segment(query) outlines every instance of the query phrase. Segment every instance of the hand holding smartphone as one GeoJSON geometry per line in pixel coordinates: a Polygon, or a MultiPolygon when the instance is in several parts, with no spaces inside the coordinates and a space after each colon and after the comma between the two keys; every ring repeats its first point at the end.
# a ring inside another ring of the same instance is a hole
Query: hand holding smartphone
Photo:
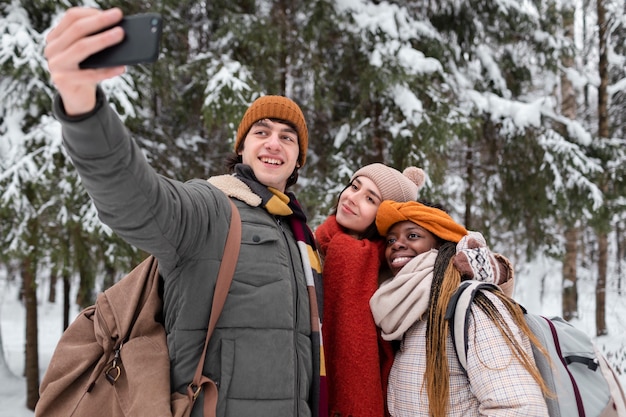
{"type": "MultiPolygon", "coordinates": [[[[120,43],[107,48],[88,57],[79,64],[80,69],[89,69],[140,64],[153,62],[157,60],[159,52],[160,40],[162,32],[162,19],[160,14],[156,13],[146,13],[124,17],[120,23],[115,26],[121,26],[125,34],[124,39],[120,43]]],[[[103,30],[108,30],[110,27],[103,30]]]]}

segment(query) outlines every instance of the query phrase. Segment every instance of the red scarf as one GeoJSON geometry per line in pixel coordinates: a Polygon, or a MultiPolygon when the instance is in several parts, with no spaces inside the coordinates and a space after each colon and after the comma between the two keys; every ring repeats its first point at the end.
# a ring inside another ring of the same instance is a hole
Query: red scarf
{"type": "Polygon", "coordinates": [[[358,240],[348,235],[337,223],[334,214],[314,231],[324,260],[323,273],[324,298],[323,303],[324,318],[322,330],[329,398],[330,416],[382,417],[388,415],[386,404],[387,382],[394,355],[391,343],[383,340],[380,336],[380,330],[375,325],[368,301],[378,288],[378,277],[384,245],[384,241],[358,240]]]}

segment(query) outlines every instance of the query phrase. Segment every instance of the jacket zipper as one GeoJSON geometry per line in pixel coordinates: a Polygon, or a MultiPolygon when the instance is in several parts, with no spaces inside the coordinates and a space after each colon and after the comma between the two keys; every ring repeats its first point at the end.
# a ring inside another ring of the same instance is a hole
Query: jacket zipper
{"type": "Polygon", "coordinates": [[[294,258],[289,243],[289,239],[283,227],[281,217],[275,216],[276,222],[282,234],[291,259],[292,277],[293,277],[292,286],[294,301],[294,313],[293,332],[295,363],[295,367],[294,408],[295,406],[294,416],[299,416],[299,406],[300,402],[299,393],[299,385],[301,377],[299,368],[298,347],[298,307],[299,303],[298,292],[297,274],[296,274],[294,258]]]}

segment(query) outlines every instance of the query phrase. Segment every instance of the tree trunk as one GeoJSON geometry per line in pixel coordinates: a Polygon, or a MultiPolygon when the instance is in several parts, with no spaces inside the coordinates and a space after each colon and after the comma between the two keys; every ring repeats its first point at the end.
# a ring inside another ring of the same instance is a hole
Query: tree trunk
{"type": "Polygon", "coordinates": [[[85,308],[95,303],[94,289],[95,285],[95,268],[90,251],[90,248],[86,241],[83,237],[80,225],[76,224],[73,227],[72,242],[75,257],[74,262],[77,268],[80,278],[78,291],[76,295],[76,302],[81,309],[85,308]]]}
{"type": "Polygon", "coordinates": [[[465,214],[464,219],[466,228],[473,229],[472,220],[472,208],[474,201],[473,192],[474,194],[474,174],[473,153],[471,144],[469,138],[466,143],[467,149],[465,156],[466,168],[465,179],[466,183],[465,198],[465,214]]]}
{"type": "Polygon", "coordinates": [[[109,264],[109,263],[105,258],[104,265],[104,276],[102,285],[102,289],[103,291],[109,288],[115,284],[116,271],[113,265],[109,264]]]}
{"type": "MultiPolygon", "coordinates": [[[[578,243],[578,228],[573,224],[567,224],[565,232],[565,252],[562,271],[563,279],[562,304],[562,312],[564,320],[570,320],[577,317],[577,265],[578,243]]],[[[560,79],[561,81],[561,113],[569,119],[575,120],[577,116],[577,111],[576,92],[573,85],[566,72],[562,70],[560,79]]],[[[574,13],[573,4],[569,9],[566,5],[562,12],[564,31],[564,36],[574,45],[574,13]]],[[[564,68],[571,68],[575,65],[573,56],[568,54],[562,57],[562,64],[564,68]]]]}
{"type": "MultiPolygon", "coordinates": [[[[4,352],[3,345],[2,329],[0,326],[0,375],[9,375],[9,371],[8,364],[7,364],[4,352]]],[[[0,313],[0,319],[2,318],[0,313]]],[[[0,308],[0,312],[1,314],[1,310],[0,308]]]]}
{"type": "MultiPolygon", "coordinates": [[[[591,0],[583,0],[582,12],[581,20],[582,18],[582,41],[583,45],[587,45],[593,41],[593,35],[589,35],[587,13],[593,8],[590,4],[591,0]]],[[[591,111],[589,111],[591,105],[590,100],[590,90],[592,86],[588,81],[584,86],[583,91],[583,100],[584,102],[583,117],[586,122],[590,122],[591,111]]],[[[582,57],[582,67],[587,68],[589,61],[589,52],[583,52],[582,57]]],[[[584,49],[588,51],[588,48],[584,49]]]]}
{"type": "Polygon", "coordinates": [[[622,273],[623,269],[622,266],[625,260],[626,256],[626,248],[623,240],[622,233],[621,222],[617,222],[615,230],[616,238],[616,247],[617,283],[617,293],[619,296],[623,296],[622,285],[622,273]]]}
{"type": "Polygon", "coordinates": [[[71,290],[71,274],[72,268],[70,250],[72,243],[71,234],[68,234],[65,241],[65,246],[63,254],[63,265],[61,269],[61,277],[63,284],[63,304],[62,308],[63,318],[63,330],[65,331],[69,325],[69,315],[71,302],[70,298],[71,290]]]}
{"type": "MultiPolygon", "coordinates": [[[[597,11],[599,42],[599,71],[600,83],[598,91],[598,140],[602,141],[609,137],[608,102],[608,94],[607,90],[609,73],[608,72],[607,29],[606,12],[603,0],[597,0],[597,11]]],[[[604,223],[609,221],[609,217],[600,215],[600,224],[597,231],[599,256],[598,259],[598,275],[596,287],[596,336],[607,335],[605,311],[608,255],[608,228],[604,223]]],[[[608,180],[606,175],[602,175],[599,182],[600,188],[606,197],[608,187],[608,180]]],[[[607,213],[606,207],[603,207],[600,212],[607,213]]]]}
{"type": "Polygon", "coordinates": [[[598,265],[598,277],[596,285],[596,336],[601,336],[609,334],[606,324],[606,313],[605,309],[606,301],[606,284],[608,257],[608,234],[602,231],[598,236],[598,246],[599,250],[598,265]]]}
{"type": "Polygon", "coordinates": [[[577,302],[577,264],[578,242],[578,229],[575,227],[570,227],[565,232],[565,254],[563,264],[563,285],[562,302],[563,318],[568,321],[578,317],[577,302]]]}
{"type": "Polygon", "coordinates": [[[36,404],[39,398],[39,372],[38,349],[38,333],[37,310],[36,285],[36,257],[32,253],[23,259],[22,268],[22,277],[24,284],[24,300],[26,312],[25,363],[25,374],[27,387],[26,398],[26,407],[30,410],[34,410],[36,404]]]}
{"type": "Polygon", "coordinates": [[[71,279],[70,273],[68,268],[64,268],[63,271],[63,330],[67,329],[69,325],[69,316],[71,301],[70,297],[71,289],[71,282],[70,277],[71,279]]]}
{"type": "Polygon", "coordinates": [[[58,279],[58,275],[57,271],[53,270],[50,275],[49,282],[49,287],[48,302],[51,303],[55,303],[56,301],[56,287],[58,279]]]}

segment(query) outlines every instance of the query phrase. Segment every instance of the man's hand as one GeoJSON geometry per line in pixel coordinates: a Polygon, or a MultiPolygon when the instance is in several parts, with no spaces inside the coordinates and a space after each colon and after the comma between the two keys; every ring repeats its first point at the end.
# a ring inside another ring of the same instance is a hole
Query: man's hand
{"type": "Polygon", "coordinates": [[[61,96],[67,115],[77,115],[87,113],[94,109],[96,102],[96,88],[99,82],[125,73],[125,66],[99,69],[79,69],[79,63],[89,56],[97,52],[122,41],[124,36],[123,30],[118,27],[93,35],[92,34],[119,22],[123,16],[122,11],[118,8],[109,9],[104,11],[92,8],[76,7],[68,9],[57,26],[47,35],[44,53],[52,81],[61,96]]]}

